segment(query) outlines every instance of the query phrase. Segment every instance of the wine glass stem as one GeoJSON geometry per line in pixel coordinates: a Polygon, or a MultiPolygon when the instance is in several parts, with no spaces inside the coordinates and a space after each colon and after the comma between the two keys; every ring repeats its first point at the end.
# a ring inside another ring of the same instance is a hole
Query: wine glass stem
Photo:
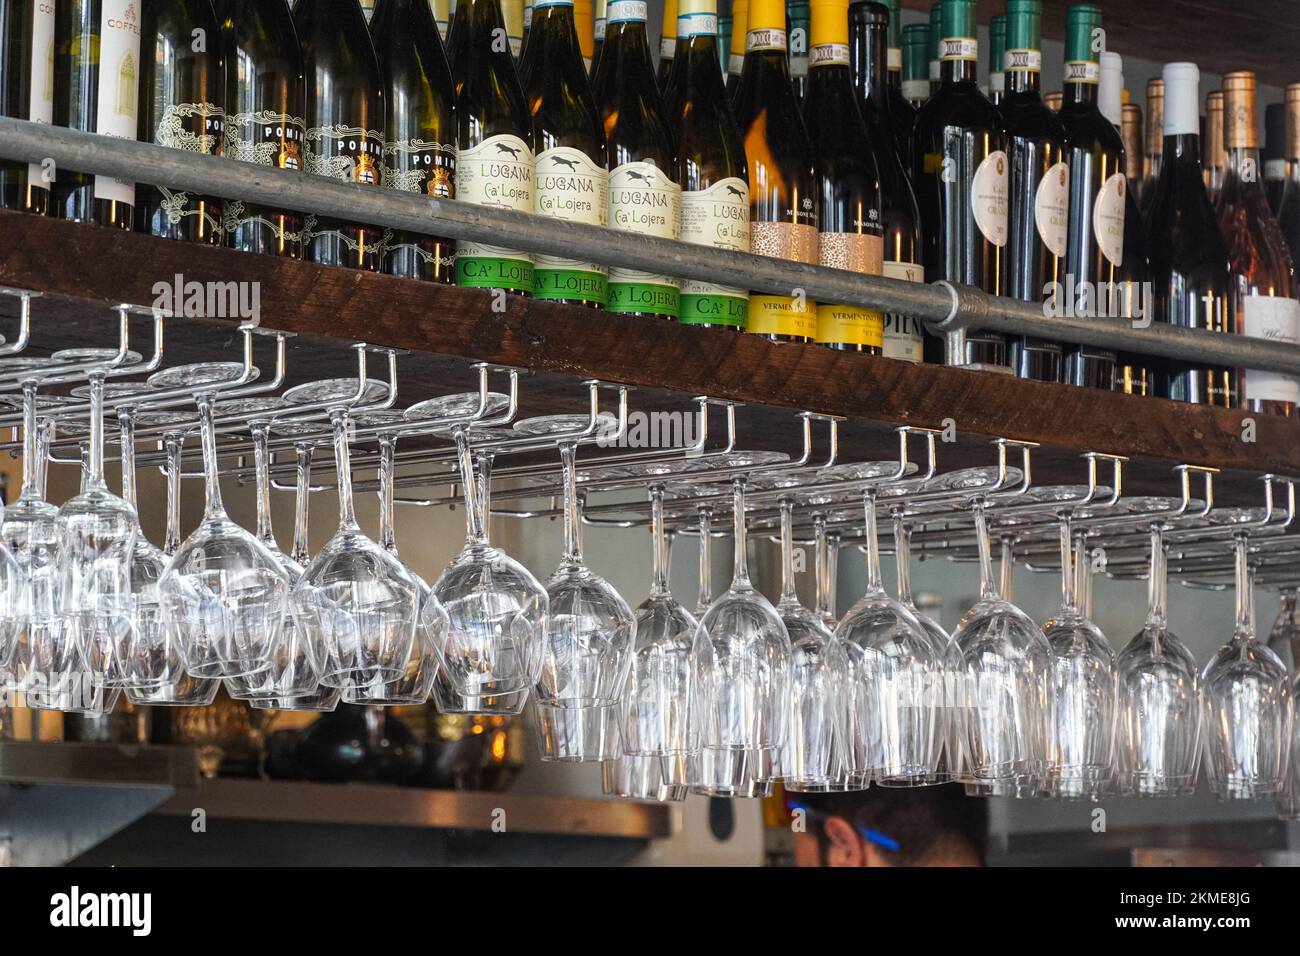
{"type": "Polygon", "coordinates": [[[481,544],[485,544],[483,515],[481,511],[471,452],[466,431],[463,427],[455,430],[455,439],[457,447],[459,466],[466,504],[467,535],[470,541],[481,544]]]}
{"type": "Polygon", "coordinates": [[[485,540],[490,540],[491,534],[491,497],[492,471],[494,460],[494,453],[479,453],[476,459],[477,463],[477,468],[476,472],[478,484],[479,505],[481,513],[481,524],[485,540]]]}
{"type": "Polygon", "coordinates": [[[181,467],[180,463],[183,440],[181,435],[169,434],[164,437],[164,446],[166,454],[167,511],[166,533],[164,544],[164,552],[169,555],[173,554],[179,546],[181,467]]]}
{"type": "Polygon", "coordinates": [[[700,508],[698,516],[698,523],[700,544],[699,549],[699,560],[698,607],[702,609],[712,602],[711,546],[712,542],[711,531],[711,513],[708,509],[700,508]]]}
{"type": "Polygon", "coordinates": [[[1092,574],[1091,563],[1086,544],[1086,538],[1082,535],[1076,535],[1074,542],[1073,561],[1075,580],[1075,596],[1076,606],[1081,614],[1086,618],[1090,616],[1091,610],[1091,592],[1092,574]]]}
{"type": "Polygon", "coordinates": [[[104,445],[103,410],[105,380],[102,374],[97,374],[90,377],[90,427],[88,487],[101,487],[104,483],[103,469],[104,459],[103,451],[104,445]]]}
{"type": "Polygon", "coordinates": [[[1253,636],[1251,613],[1250,577],[1248,564],[1247,535],[1239,534],[1234,537],[1234,558],[1236,593],[1236,627],[1239,634],[1253,636]]]}
{"type": "Polygon", "coordinates": [[[828,548],[827,561],[826,596],[828,612],[833,616],[836,612],[837,608],[838,564],[840,549],[841,534],[837,532],[832,532],[827,535],[828,548]]]}
{"type": "Polygon", "coordinates": [[[119,419],[121,450],[121,465],[122,497],[133,509],[137,509],[137,498],[135,456],[135,424],[132,410],[123,408],[119,410],[119,419]]]}
{"type": "Polygon", "coordinates": [[[291,558],[304,567],[308,562],[308,526],[313,447],[309,442],[296,445],[295,527],[291,558]]]}
{"type": "Polygon", "coordinates": [[[1152,526],[1150,532],[1151,548],[1150,567],[1148,583],[1148,624],[1159,627],[1166,625],[1166,562],[1163,539],[1163,528],[1158,524],[1152,526]]]}
{"type": "Polygon", "coordinates": [[[1076,602],[1075,581],[1073,563],[1073,538],[1071,514],[1067,511],[1058,514],[1060,542],[1062,598],[1062,610],[1071,610],[1076,608],[1076,602]]]}
{"type": "Polygon", "coordinates": [[[781,603],[798,603],[795,577],[793,530],[794,501],[790,499],[782,499],[780,502],[781,530],[782,586],[781,603]]]}
{"type": "Polygon", "coordinates": [[[743,478],[736,478],[733,482],[733,525],[734,555],[733,586],[750,586],[747,564],[747,533],[745,515],[745,486],[743,478]]]}
{"type": "Polygon", "coordinates": [[[649,489],[651,505],[651,525],[653,556],[653,574],[651,592],[651,597],[664,597],[670,593],[669,584],[668,550],[664,522],[663,496],[665,491],[661,485],[652,485],[649,489]]]}
{"type": "Polygon", "coordinates": [[[38,451],[36,404],[37,382],[23,382],[23,482],[20,496],[25,499],[36,499],[39,493],[37,488],[39,467],[37,459],[38,451]]]}
{"type": "Polygon", "coordinates": [[[898,601],[909,608],[915,606],[910,583],[910,550],[911,528],[905,524],[903,510],[896,510],[893,515],[893,529],[895,541],[898,588],[898,601]]]}
{"type": "Polygon", "coordinates": [[[216,443],[212,395],[201,395],[198,399],[205,476],[206,496],[206,512],[208,516],[218,515],[224,512],[219,481],[219,464],[216,443]]]}
{"type": "Polygon", "coordinates": [[[972,510],[980,567],[981,589],[981,600],[998,600],[1000,596],[994,579],[990,545],[985,512],[985,503],[983,499],[975,499],[972,503],[972,510]]]}
{"type": "Polygon", "coordinates": [[[865,531],[867,554],[867,593],[874,594],[883,591],[876,511],[876,500],[874,488],[868,488],[864,493],[865,531]]]}
{"type": "Polygon", "coordinates": [[[257,423],[251,427],[254,448],[256,495],[256,538],[272,547],[276,546],[271,518],[271,505],[269,467],[269,424],[257,423]]]}
{"type": "Polygon", "coordinates": [[[391,553],[396,553],[396,546],[394,525],[393,502],[394,494],[395,440],[392,435],[384,435],[379,438],[380,456],[378,469],[380,508],[380,545],[391,553]]]}
{"type": "Polygon", "coordinates": [[[54,428],[53,422],[48,420],[37,423],[36,430],[34,493],[38,500],[44,501],[46,494],[46,482],[48,470],[48,451],[54,428]]]}
{"type": "Polygon", "coordinates": [[[580,513],[578,505],[575,463],[576,457],[576,446],[571,443],[564,443],[560,448],[562,467],[563,503],[565,524],[564,557],[567,564],[578,565],[582,563],[582,550],[580,528],[580,513]]]}
{"type": "Polygon", "coordinates": [[[825,515],[816,512],[813,516],[815,546],[816,612],[823,617],[827,617],[830,612],[828,572],[829,572],[829,546],[827,536],[825,515]]]}
{"type": "Polygon", "coordinates": [[[345,409],[336,409],[331,412],[331,420],[333,428],[333,443],[335,456],[339,499],[339,520],[341,529],[354,530],[358,529],[353,502],[350,460],[350,452],[347,433],[348,425],[348,415],[345,409]]]}

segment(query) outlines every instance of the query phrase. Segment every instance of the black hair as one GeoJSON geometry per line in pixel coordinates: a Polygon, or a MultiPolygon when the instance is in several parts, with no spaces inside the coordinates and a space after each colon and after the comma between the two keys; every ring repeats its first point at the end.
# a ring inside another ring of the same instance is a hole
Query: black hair
{"type": "Polygon", "coordinates": [[[966,851],[982,865],[985,859],[988,831],[988,799],[967,796],[960,784],[944,784],[935,786],[909,788],[873,787],[861,791],[790,794],[791,801],[809,807],[809,830],[817,835],[824,855],[828,845],[824,827],[825,817],[840,817],[862,832],[869,831],[878,836],[872,842],[887,846],[895,843],[898,848],[884,851],[891,861],[900,866],[923,866],[947,853],[966,851]]]}

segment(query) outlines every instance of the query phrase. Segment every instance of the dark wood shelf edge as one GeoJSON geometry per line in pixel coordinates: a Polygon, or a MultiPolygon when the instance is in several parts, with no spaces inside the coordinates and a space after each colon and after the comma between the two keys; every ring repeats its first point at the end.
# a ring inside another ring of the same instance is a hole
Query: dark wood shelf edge
{"type": "Polygon", "coordinates": [[[40,291],[60,298],[34,307],[33,347],[40,347],[42,309],[86,309],[82,301],[153,303],[156,283],[172,284],[178,274],[186,281],[259,283],[262,325],[305,335],[408,349],[695,395],[839,415],[876,423],[941,428],[951,422],[960,434],[1028,440],[1055,446],[1246,471],[1300,475],[1300,422],[1256,415],[1253,442],[1244,441],[1246,413],[1020,380],[1010,376],[907,363],[808,346],[773,344],[759,338],[464,289],[168,241],[135,234],[0,211],[0,284],[40,291]]]}

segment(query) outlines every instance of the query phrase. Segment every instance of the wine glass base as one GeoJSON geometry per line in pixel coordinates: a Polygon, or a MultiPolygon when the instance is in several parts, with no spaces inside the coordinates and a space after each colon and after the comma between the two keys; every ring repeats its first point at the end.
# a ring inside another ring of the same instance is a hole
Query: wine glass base
{"type": "Polygon", "coordinates": [[[550,762],[583,762],[612,760],[622,756],[622,740],[618,722],[618,706],[614,704],[572,707],[538,702],[534,706],[537,722],[537,736],[541,759],[550,762]]]}

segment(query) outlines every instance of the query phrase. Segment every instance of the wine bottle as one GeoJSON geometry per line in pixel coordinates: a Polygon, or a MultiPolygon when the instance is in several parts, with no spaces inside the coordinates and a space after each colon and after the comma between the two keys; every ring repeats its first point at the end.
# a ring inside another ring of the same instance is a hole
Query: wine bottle
{"type": "MultiPolygon", "coordinates": [[[[45,0],[13,0],[0,6],[0,114],[39,123],[49,124],[54,120],[54,72],[55,16],[54,4],[45,0]]],[[[49,178],[40,164],[28,164],[0,159],[0,208],[47,214],[50,205],[49,178]]]]}
{"type": "Polygon", "coordinates": [[[746,49],[748,22],[749,0],[732,0],[732,32],[730,38],[726,82],[726,90],[733,100],[740,82],[746,49]]]}
{"type": "MultiPolygon", "coordinates": [[[[917,119],[913,176],[921,218],[926,280],[966,283],[998,296],[1006,292],[1006,246],[1008,238],[1009,163],[1005,130],[998,109],[981,93],[975,79],[978,57],[973,0],[943,0],[941,28],[942,86],[921,109],[917,119]]],[[[927,361],[947,360],[951,364],[1008,366],[1007,341],[1002,335],[980,330],[963,335],[950,333],[943,354],[927,340],[927,361]]]]}
{"type": "Polygon", "coordinates": [[[1265,139],[1263,155],[1265,189],[1269,199],[1270,207],[1276,212],[1280,211],[1281,200],[1290,171],[1291,158],[1286,156],[1285,145],[1286,116],[1284,103],[1273,103],[1265,107],[1265,139]]]}
{"type": "Polygon", "coordinates": [[[1278,221],[1291,255],[1295,275],[1300,278],[1300,83],[1286,86],[1284,93],[1285,123],[1283,152],[1287,160],[1288,174],[1278,212],[1278,221]]]}
{"type": "MultiPolygon", "coordinates": [[[[531,213],[535,211],[534,135],[531,120],[509,48],[499,42],[504,26],[498,0],[460,0],[449,33],[454,86],[457,139],[455,197],[460,201],[501,209],[531,213]]],[[[460,241],[456,245],[456,284],[467,287],[504,289],[517,294],[531,295],[534,283],[532,258],[526,253],[476,242],[460,241]]],[[[533,46],[531,38],[525,50],[526,57],[533,46]]]]}
{"type": "Polygon", "coordinates": [[[1138,196],[1143,176],[1144,162],[1143,117],[1141,107],[1136,104],[1121,102],[1121,122],[1120,129],[1124,153],[1123,170],[1127,183],[1129,196],[1138,196]]]}
{"type": "MultiPolygon", "coordinates": [[[[139,140],[203,155],[221,155],[225,138],[225,69],[220,28],[209,0],[156,0],[141,5],[141,61],[139,127],[139,140]]],[[[158,237],[212,244],[222,243],[222,201],[157,185],[137,184],[135,211],[138,230],[158,237]]]]}
{"type": "Polygon", "coordinates": [[[502,14],[506,32],[507,42],[512,56],[517,60],[522,52],[524,32],[523,21],[523,7],[522,0],[501,0],[502,14]]]}
{"type": "Polygon", "coordinates": [[[1162,78],[1154,78],[1148,81],[1146,91],[1146,103],[1144,157],[1144,172],[1139,193],[1139,202],[1143,219],[1149,217],[1151,200],[1154,196],[1154,185],[1160,174],[1162,166],[1164,137],[1163,128],[1164,96],[1164,82],[1162,78]]]}
{"type": "Polygon", "coordinates": [[[676,52],[678,7],[677,0],[665,0],[659,45],[659,60],[657,70],[657,83],[661,93],[667,88],[676,52]]]}
{"type": "MultiPolygon", "coordinates": [[[[850,63],[848,0],[811,0],[810,69],[804,112],[808,137],[816,154],[819,216],[819,264],[869,275],[883,274],[884,237],[881,221],[880,178],[869,132],[852,83],[850,63]]],[[[876,310],[842,304],[818,303],[815,341],[837,349],[882,354],[884,315],[876,310]]]]}
{"type": "MultiPolygon", "coordinates": [[[[1199,137],[1199,71],[1194,63],[1181,62],[1164,65],[1163,140],[1159,178],[1155,182],[1147,221],[1148,247],[1153,295],[1154,321],[1224,333],[1230,332],[1228,306],[1229,278],[1227,270],[1228,254],[1204,186],[1199,137]]],[[[1236,370],[1180,360],[1168,362],[1163,388],[1157,386],[1164,398],[1233,408],[1237,402],[1236,370]]]]}
{"type": "Polygon", "coordinates": [[[594,50],[591,64],[590,75],[593,80],[600,68],[600,62],[603,52],[608,23],[607,8],[607,0],[596,0],[594,10],[593,43],[594,50]]]}
{"type": "MultiPolygon", "coordinates": [[[[888,18],[886,44],[886,94],[883,104],[895,146],[906,168],[911,168],[911,141],[917,111],[904,95],[902,77],[903,52],[902,47],[901,0],[885,0],[888,18]]],[[[850,2],[850,37],[853,35],[853,4],[850,2]]]]}
{"type": "Polygon", "coordinates": [[[989,26],[989,55],[988,59],[989,81],[987,94],[994,105],[1000,105],[1006,90],[1005,58],[1007,47],[1008,15],[996,15],[991,18],[989,26]]]}
{"type": "MultiPolygon", "coordinates": [[[[69,0],[55,5],[54,125],[126,139],[138,138],[140,55],[140,24],[136,0],[69,0]]],[[[107,176],[93,175],[60,168],[51,186],[51,205],[63,219],[130,230],[134,226],[135,183],[107,176]]]]}
{"type": "Polygon", "coordinates": [[[717,42],[720,67],[724,76],[724,85],[729,64],[733,22],[733,18],[730,12],[731,8],[730,3],[725,11],[720,10],[718,16],[718,27],[717,42]]]}
{"type": "Polygon", "coordinates": [[[1212,204],[1217,204],[1218,196],[1226,173],[1227,153],[1224,143],[1224,95],[1222,91],[1211,91],[1206,98],[1206,110],[1204,128],[1204,179],[1208,196],[1212,204]]]}
{"type": "MultiPolygon", "coordinates": [[[[382,78],[365,19],[357,0],[298,0],[294,13],[306,81],[306,172],[365,186],[380,188],[386,117],[382,78]]],[[[383,229],[308,214],[303,221],[304,258],[315,263],[379,271],[383,256],[383,229]]]]}
{"type": "Polygon", "coordinates": [[[942,43],[942,0],[936,0],[932,3],[929,13],[929,35],[930,46],[929,50],[928,71],[931,97],[937,92],[942,83],[941,51],[942,43]]]}
{"type": "MultiPolygon", "coordinates": [[[[305,119],[305,91],[301,51],[289,7],[285,0],[225,0],[221,25],[226,63],[226,115],[224,155],[227,159],[300,172],[304,169],[305,119]]],[[[241,251],[297,258],[302,256],[301,213],[272,206],[230,199],[222,202],[224,243],[241,251]]]]}
{"type": "MultiPolygon", "coordinates": [[[[1124,175],[1124,216],[1120,263],[1107,275],[1111,285],[1106,291],[1106,311],[1110,316],[1132,320],[1141,320],[1150,306],[1147,290],[1149,277],[1145,234],[1132,184],[1141,179],[1141,115],[1135,106],[1130,112],[1123,102],[1124,79],[1122,58],[1114,52],[1104,51],[1101,55],[1101,78],[1098,89],[1098,108],[1107,121],[1120,130],[1124,151],[1119,166],[1124,175]],[[1135,141],[1135,156],[1129,156],[1129,140],[1135,141]]],[[[1146,396],[1154,394],[1155,379],[1151,361],[1147,356],[1128,352],[1118,352],[1110,386],[1125,393],[1146,396]]]]}
{"type": "Polygon", "coordinates": [[[929,50],[931,45],[928,23],[907,24],[903,29],[903,72],[901,88],[904,99],[915,109],[919,108],[930,96],[929,66],[929,50]]]}
{"type": "Polygon", "coordinates": [[[533,14],[533,6],[534,0],[524,0],[524,12],[523,21],[525,46],[526,44],[528,35],[531,29],[533,14]]]}
{"type": "MultiPolygon", "coordinates": [[[[538,214],[568,221],[604,226],[608,223],[608,182],[606,142],[592,97],[575,26],[573,0],[536,0],[524,89],[537,146],[535,202],[538,214]]],[[[603,308],[607,301],[607,271],[605,266],[538,253],[535,257],[534,294],[537,298],[603,308]]]]}
{"type": "Polygon", "coordinates": [[[807,93],[809,62],[809,34],[811,10],[808,0],[786,0],[786,12],[788,28],[787,37],[787,56],[792,81],[798,101],[802,104],[807,93]]]}
{"type": "MultiPolygon", "coordinates": [[[[1069,215],[1063,301],[1057,304],[1081,316],[1108,316],[1109,292],[1113,289],[1124,260],[1126,180],[1123,171],[1123,142],[1112,120],[1101,113],[1099,98],[1102,70],[1096,40],[1102,35],[1101,10],[1093,4],[1079,4],[1068,7],[1063,102],[1059,115],[1066,130],[1066,161],[1070,172],[1069,215]]],[[[1066,354],[1065,380],[1073,385],[1109,389],[1114,388],[1115,351],[1084,345],[1072,345],[1066,354]]]]}
{"type": "MultiPolygon", "coordinates": [[[[1230,279],[1229,307],[1237,333],[1290,345],[1300,344],[1300,302],[1296,299],[1290,252],[1270,208],[1261,178],[1256,106],[1256,78],[1252,72],[1240,71],[1223,75],[1224,146],[1227,152],[1227,168],[1218,203],[1219,226],[1228,250],[1230,279]]],[[[1237,373],[1241,406],[1253,412],[1294,416],[1300,397],[1300,385],[1295,378],[1277,373],[1240,369],[1237,373]]]]}
{"type": "MultiPolygon", "coordinates": [[[[386,187],[442,199],[454,198],[456,126],[454,116],[455,93],[446,56],[427,0],[379,0],[370,27],[382,73],[388,110],[382,181],[386,187]]],[[[387,274],[438,282],[453,282],[455,271],[455,245],[452,240],[423,234],[398,232],[386,237],[383,270],[387,274]]]]}
{"type": "MultiPolygon", "coordinates": [[[[818,260],[818,190],[814,154],[797,103],[786,60],[785,9],[783,0],[750,0],[742,77],[735,98],[735,111],[748,162],[751,205],[751,248],[754,253],[814,265],[818,260]]],[[[754,294],[750,297],[747,330],[776,341],[810,342],[816,334],[817,306],[802,295],[754,294]]]]}
{"type": "MultiPolygon", "coordinates": [[[[726,93],[719,54],[720,39],[715,35],[717,0],[679,0],[678,41],[672,88],[675,95],[666,105],[677,148],[677,176],[681,186],[680,239],[685,242],[740,252],[750,252],[750,197],[748,169],[743,142],[726,93]]],[[[744,290],[690,279],[682,280],[678,320],[685,324],[744,330],[748,311],[748,293],[744,290]]]]}
{"type": "MultiPolygon", "coordinates": [[[[606,44],[593,85],[593,94],[606,141],[610,163],[608,224],[616,230],[675,240],[679,238],[681,188],[678,184],[672,133],[666,120],[648,44],[645,0],[613,0],[609,3],[606,44]]],[[[679,282],[674,278],[618,267],[609,269],[608,308],[613,312],[673,318],[678,316],[679,282]]]]}
{"type": "Polygon", "coordinates": [[[584,71],[589,78],[592,74],[594,51],[595,32],[594,27],[594,0],[573,0],[573,18],[578,47],[584,71]]]}
{"type": "MultiPolygon", "coordinates": [[[[914,192],[898,150],[892,146],[885,106],[888,101],[887,52],[888,32],[895,17],[894,11],[883,4],[861,0],[854,0],[849,11],[851,76],[865,124],[880,183],[880,219],[883,238],[883,274],[894,279],[917,282],[925,280],[921,260],[920,217],[914,192]]],[[[884,318],[883,353],[885,357],[917,362],[924,361],[925,328],[917,317],[898,313],[887,313],[884,318]]],[[[922,83],[928,88],[926,61],[922,57],[922,83]]],[[[928,38],[928,25],[921,24],[924,30],[928,38]]]]}

